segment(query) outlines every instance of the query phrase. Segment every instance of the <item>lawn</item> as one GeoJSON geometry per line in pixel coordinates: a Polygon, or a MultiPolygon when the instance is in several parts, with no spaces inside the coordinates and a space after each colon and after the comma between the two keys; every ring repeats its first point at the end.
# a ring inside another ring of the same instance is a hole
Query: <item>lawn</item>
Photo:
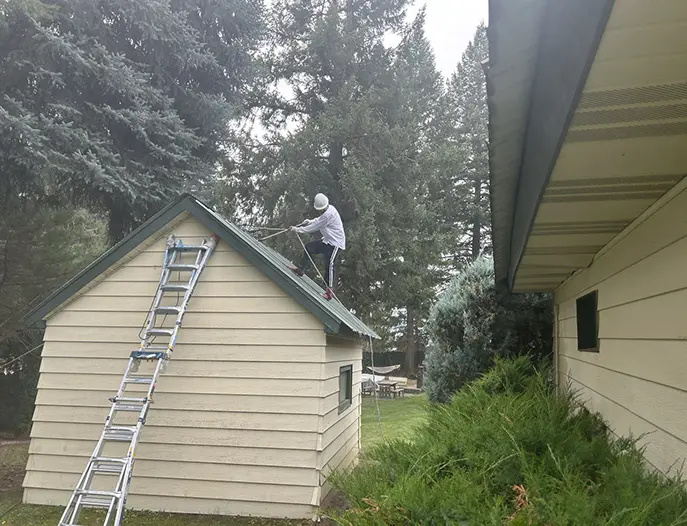
{"type": "Polygon", "coordinates": [[[426,395],[414,395],[396,399],[378,399],[379,411],[381,416],[382,428],[381,435],[374,397],[363,397],[362,424],[362,448],[366,449],[382,440],[408,437],[416,426],[423,424],[426,420],[427,414],[427,400],[426,395]]]}
{"type": "MultiPolygon", "coordinates": [[[[21,484],[28,454],[28,443],[0,446],[0,526],[56,526],[63,509],[38,506],[16,505],[21,502],[21,484]]],[[[252,518],[239,518],[151,513],[140,513],[131,511],[126,514],[125,524],[140,526],[243,526],[255,525],[276,526],[292,526],[313,524],[310,520],[302,521],[272,520],[252,518]]],[[[407,435],[415,426],[425,421],[427,400],[425,396],[408,396],[404,398],[378,401],[381,416],[384,439],[399,438],[407,435]]],[[[368,397],[363,400],[362,419],[362,434],[363,448],[368,448],[381,440],[380,432],[374,399],[368,397]]],[[[81,520],[83,526],[101,526],[104,515],[98,512],[83,513],[81,520]]]]}

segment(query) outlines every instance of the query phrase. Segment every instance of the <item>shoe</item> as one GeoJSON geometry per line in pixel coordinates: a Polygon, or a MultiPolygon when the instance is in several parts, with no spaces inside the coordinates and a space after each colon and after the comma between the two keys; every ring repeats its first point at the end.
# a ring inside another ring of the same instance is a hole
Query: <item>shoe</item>
{"type": "Polygon", "coordinates": [[[299,268],[290,266],[288,268],[295,274],[300,277],[302,277],[304,276],[304,272],[299,268]]]}
{"type": "Polygon", "coordinates": [[[325,293],[321,296],[325,299],[329,301],[329,300],[333,299],[334,295],[332,290],[331,289],[327,289],[325,293]]]}

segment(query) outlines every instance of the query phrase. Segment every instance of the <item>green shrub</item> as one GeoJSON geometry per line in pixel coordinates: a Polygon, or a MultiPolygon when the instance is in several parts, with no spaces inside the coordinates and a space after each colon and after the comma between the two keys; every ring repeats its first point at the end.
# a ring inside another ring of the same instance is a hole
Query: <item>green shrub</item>
{"type": "Polygon", "coordinates": [[[330,479],[349,499],[352,508],[335,519],[342,524],[370,525],[443,524],[534,526],[657,525],[687,524],[687,493],[681,484],[647,472],[633,439],[614,440],[600,417],[580,408],[573,394],[562,396],[554,395],[548,374],[536,371],[525,357],[509,361],[498,361],[496,367],[478,381],[465,385],[448,403],[432,405],[426,426],[418,430],[412,441],[397,440],[384,443],[369,451],[359,467],[351,473],[335,473],[330,479]]]}
{"type": "Polygon", "coordinates": [[[550,297],[544,294],[506,294],[495,285],[492,260],[488,259],[478,259],[459,273],[431,310],[428,328],[430,339],[425,361],[424,387],[431,401],[445,403],[464,383],[475,379],[492,365],[495,358],[523,355],[533,356],[538,361],[551,353],[552,341],[552,313],[550,297]]]}

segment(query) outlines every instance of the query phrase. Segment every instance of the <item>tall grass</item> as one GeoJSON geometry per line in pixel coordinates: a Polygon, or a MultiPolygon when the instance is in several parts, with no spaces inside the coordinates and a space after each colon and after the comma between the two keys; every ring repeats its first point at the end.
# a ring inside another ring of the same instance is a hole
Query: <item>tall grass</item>
{"type": "Polygon", "coordinates": [[[442,524],[534,526],[585,525],[687,525],[687,493],[681,484],[647,472],[634,440],[614,440],[601,419],[580,407],[573,395],[554,396],[548,374],[535,371],[527,359],[519,358],[511,361],[500,361],[493,370],[455,394],[450,403],[431,407],[427,425],[418,429],[412,441],[397,440],[378,445],[368,453],[359,467],[351,473],[335,473],[330,479],[349,499],[352,508],[335,519],[342,524],[371,525],[442,524]]]}

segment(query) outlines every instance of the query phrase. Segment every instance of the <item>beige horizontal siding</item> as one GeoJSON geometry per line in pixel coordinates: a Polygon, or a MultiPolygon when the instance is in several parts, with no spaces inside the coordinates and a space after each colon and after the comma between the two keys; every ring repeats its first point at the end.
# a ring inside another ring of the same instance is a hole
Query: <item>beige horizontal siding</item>
{"type": "MultiPolygon", "coordinates": [[[[262,298],[287,297],[286,293],[275,284],[268,282],[243,282],[239,281],[213,282],[208,283],[201,280],[194,291],[192,303],[199,304],[199,298],[214,297],[231,298],[235,297],[252,298],[262,298]]],[[[84,294],[88,296],[145,297],[150,300],[156,289],[156,282],[112,282],[108,280],[101,283],[84,294]]]]}
{"type": "Polygon", "coordinates": [[[559,341],[559,355],[571,358],[615,371],[679,389],[687,389],[683,368],[685,364],[685,342],[673,340],[622,340],[604,339],[603,344],[603,354],[578,352],[575,338],[566,338],[559,341]]]}
{"type": "Polygon", "coordinates": [[[641,438],[638,445],[644,448],[644,455],[649,465],[670,476],[678,476],[682,470],[682,460],[685,456],[685,442],[659,428],[650,421],[639,416],[627,407],[594,390],[587,385],[576,379],[562,373],[563,380],[569,382],[569,388],[574,390],[589,409],[605,416],[612,431],[618,436],[641,438]]]}
{"type": "MultiPolygon", "coordinates": [[[[184,330],[207,329],[257,329],[268,330],[272,329],[289,330],[297,330],[301,329],[322,331],[322,324],[309,313],[219,313],[207,312],[190,312],[184,316],[184,330]]],[[[86,328],[96,326],[102,328],[125,328],[137,335],[147,313],[131,312],[120,313],[115,316],[110,312],[86,311],[66,311],[59,314],[51,327],[67,327],[71,328],[82,327],[86,328]]],[[[170,324],[174,322],[170,319],[170,324]]]]}
{"type": "MultiPolygon", "coordinates": [[[[312,497],[312,488],[306,486],[227,482],[211,480],[191,480],[183,478],[181,473],[179,479],[152,477],[133,476],[131,486],[131,493],[137,495],[146,495],[152,497],[164,495],[182,498],[186,497],[219,499],[224,498],[249,501],[268,502],[283,504],[309,504],[312,497]]],[[[28,488],[42,488],[58,490],[75,486],[80,474],[72,473],[59,473],[39,471],[28,471],[24,481],[24,486],[28,488]]],[[[112,477],[102,477],[103,480],[96,480],[93,489],[98,490],[112,490],[112,477]]]]}
{"type": "MultiPolygon", "coordinates": [[[[238,482],[264,484],[308,486],[311,488],[318,483],[315,469],[311,468],[251,465],[250,469],[246,469],[246,465],[237,464],[198,462],[185,462],[181,470],[179,461],[151,461],[138,458],[135,464],[135,477],[159,478],[164,479],[186,479],[202,481],[238,482]]],[[[30,471],[37,471],[80,474],[89,457],[70,457],[58,455],[30,455],[27,467],[30,471]]]]}
{"type": "Polygon", "coordinates": [[[320,438],[321,450],[317,459],[321,482],[320,503],[326,498],[331,489],[325,478],[333,469],[350,465],[358,457],[360,437],[360,405],[361,401],[360,390],[362,375],[362,341],[357,338],[343,338],[329,335],[325,352],[326,362],[323,369],[323,376],[334,381],[328,380],[322,383],[323,402],[321,407],[320,438]],[[352,365],[352,405],[342,412],[339,412],[339,381],[340,367],[352,365]]]}
{"type": "MultiPolygon", "coordinates": [[[[300,431],[316,429],[318,416],[287,413],[266,413],[231,411],[190,410],[166,409],[156,406],[154,411],[150,412],[147,421],[147,425],[162,427],[180,427],[276,431],[300,431]]],[[[50,422],[96,424],[103,424],[108,408],[104,404],[100,407],[82,407],[79,412],[75,413],[73,407],[65,406],[50,406],[40,405],[35,408],[33,418],[34,422],[50,422]]],[[[136,413],[131,413],[121,420],[134,423],[137,417],[136,413]]]]}
{"type": "MultiPolygon", "coordinates": [[[[259,297],[206,296],[200,304],[193,303],[193,307],[188,314],[189,317],[197,317],[199,313],[255,313],[268,314],[297,313],[304,314],[302,307],[294,302],[292,298],[277,296],[269,298],[259,297]]],[[[137,326],[146,317],[151,301],[150,296],[103,296],[91,294],[80,298],[80,300],[65,307],[63,312],[117,312],[138,313],[137,326]]],[[[170,298],[162,305],[171,304],[175,298],[170,298]]]]}
{"type": "MultiPolygon", "coordinates": [[[[131,507],[195,513],[223,513],[286,517],[310,517],[312,497],[320,482],[316,453],[321,436],[322,409],[338,385],[338,377],[329,377],[325,362],[326,337],[322,323],[222,241],[208,263],[191,301],[171,364],[157,384],[155,399],[142,434],[128,503],[131,507]]],[[[26,502],[63,504],[86,463],[101,431],[110,404],[108,399],[117,389],[130,352],[138,347],[138,336],[158,282],[167,232],[162,232],[143,243],[116,268],[111,269],[48,318],[25,484],[26,502]]],[[[174,227],[174,232],[188,244],[198,243],[210,233],[192,218],[174,227]]],[[[107,444],[105,455],[124,456],[127,444],[107,444]]],[[[117,423],[128,424],[136,417],[129,414],[117,419],[117,423]]],[[[142,363],[140,374],[151,365],[142,363]]]]}
{"type": "MultiPolygon", "coordinates": [[[[168,512],[194,514],[245,516],[300,519],[301,518],[310,518],[312,510],[310,505],[291,504],[267,502],[256,502],[237,500],[230,500],[225,497],[217,499],[205,498],[193,498],[186,496],[182,498],[164,495],[156,495],[152,498],[146,495],[130,494],[127,500],[127,509],[150,509],[150,503],[154,502],[162,510],[168,512]]],[[[69,497],[69,492],[61,490],[26,488],[24,498],[24,502],[47,505],[63,505],[69,497]]]]}
{"type": "MultiPolygon", "coordinates": [[[[312,342],[308,344],[295,346],[289,345],[240,344],[218,344],[196,343],[178,344],[175,349],[173,357],[174,361],[220,362],[225,361],[254,363],[260,367],[265,363],[274,362],[288,362],[319,363],[324,360],[320,345],[312,342]]],[[[86,356],[90,358],[106,358],[125,359],[137,346],[130,343],[112,342],[104,342],[97,345],[87,342],[51,342],[43,347],[42,357],[82,358],[86,356]]]]}
{"type": "MultiPolygon", "coordinates": [[[[316,344],[325,338],[322,330],[286,330],[265,328],[261,330],[224,328],[220,329],[209,329],[185,328],[179,332],[179,343],[183,345],[187,343],[204,345],[211,344],[244,345],[301,345],[316,344]]],[[[94,327],[81,327],[77,328],[66,326],[55,326],[49,325],[45,331],[44,342],[69,342],[78,337],[78,341],[94,343],[104,343],[115,342],[128,343],[135,346],[139,341],[137,337],[138,331],[130,328],[94,327]]]]}
{"type": "MultiPolygon", "coordinates": [[[[183,361],[178,355],[168,365],[166,376],[195,376],[205,378],[214,376],[247,379],[274,379],[305,380],[310,381],[319,374],[320,364],[314,363],[281,362],[275,361],[266,363],[225,361],[213,362],[192,360],[188,355],[183,361]]],[[[116,371],[125,367],[126,361],[117,359],[97,358],[62,358],[44,357],[41,363],[40,373],[61,373],[76,374],[83,373],[94,374],[93,370],[100,372],[95,374],[108,374],[112,371],[116,371]]],[[[143,372],[143,364],[139,370],[143,372]]]]}
{"type": "MultiPolygon", "coordinates": [[[[310,450],[288,449],[275,449],[252,447],[235,447],[189,444],[157,444],[143,442],[137,450],[136,458],[152,461],[162,461],[178,462],[180,471],[190,462],[227,464],[243,466],[277,466],[301,469],[315,468],[315,457],[310,450]]],[[[84,457],[79,461],[85,462],[92,452],[95,444],[92,440],[64,440],[53,438],[33,438],[28,452],[37,455],[56,455],[75,457],[84,457]]],[[[107,443],[104,452],[105,456],[122,456],[126,454],[126,445],[122,443],[107,443]]]]}
{"type": "MultiPolygon", "coordinates": [[[[214,377],[172,376],[163,375],[157,384],[157,396],[162,397],[166,392],[181,393],[193,393],[278,396],[305,397],[319,397],[320,382],[316,380],[299,380],[264,378],[260,379],[223,377],[214,377]]],[[[94,390],[116,391],[122,375],[96,373],[90,374],[65,374],[43,373],[40,377],[38,385],[39,389],[59,389],[67,384],[71,390],[94,390]]],[[[129,388],[128,392],[145,392],[145,386],[134,385],[129,388]]],[[[327,382],[332,383],[333,379],[327,382]]]]}
{"type": "MultiPolygon", "coordinates": [[[[266,413],[303,414],[307,415],[312,414],[319,415],[322,399],[317,397],[270,396],[263,395],[234,395],[190,393],[157,393],[152,411],[159,409],[171,409],[205,411],[226,411],[266,413]]],[[[112,395],[112,391],[96,390],[49,389],[40,388],[37,394],[36,404],[50,406],[89,407],[109,407],[108,397],[112,395]]],[[[331,396],[324,400],[331,407],[331,396]]]]}
{"type": "Polygon", "coordinates": [[[353,423],[346,427],[335,437],[333,439],[325,449],[323,453],[323,466],[327,466],[327,468],[323,468],[323,472],[327,469],[335,469],[339,466],[331,462],[341,451],[343,449],[357,448],[358,432],[358,425],[353,423]]]}
{"type": "MultiPolygon", "coordinates": [[[[253,447],[273,449],[292,449],[315,450],[317,439],[316,432],[267,431],[263,430],[206,428],[159,426],[146,424],[145,429],[141,434],[140,443],[156,443],[223,446],[236,447],[253,447]]],[[[99,424],[81,424],[53,422],[34,422],[31,431],[31,438],[49,438],[71,440],[91,440],[95,443],[99,437],[103,426],[99,424]]]]}
{"type": "Polygon", "coordinates": [[[618,435],[645,435],[640,443],[646,448],[646,460],[663,472],[675,473],[675,467],[687,458],[687,386],[682,373],[687,369],[687,271],[687,192],[683,191],[600,253],[591,266],[570,278],[556,291],[557,315],[557,355],[560,386],[573,388],[591,409],[600,412],[618,435]],[[577,348],[575,299],[592,290],[598,290],[599,353],[578,352],[577,348]]]}

